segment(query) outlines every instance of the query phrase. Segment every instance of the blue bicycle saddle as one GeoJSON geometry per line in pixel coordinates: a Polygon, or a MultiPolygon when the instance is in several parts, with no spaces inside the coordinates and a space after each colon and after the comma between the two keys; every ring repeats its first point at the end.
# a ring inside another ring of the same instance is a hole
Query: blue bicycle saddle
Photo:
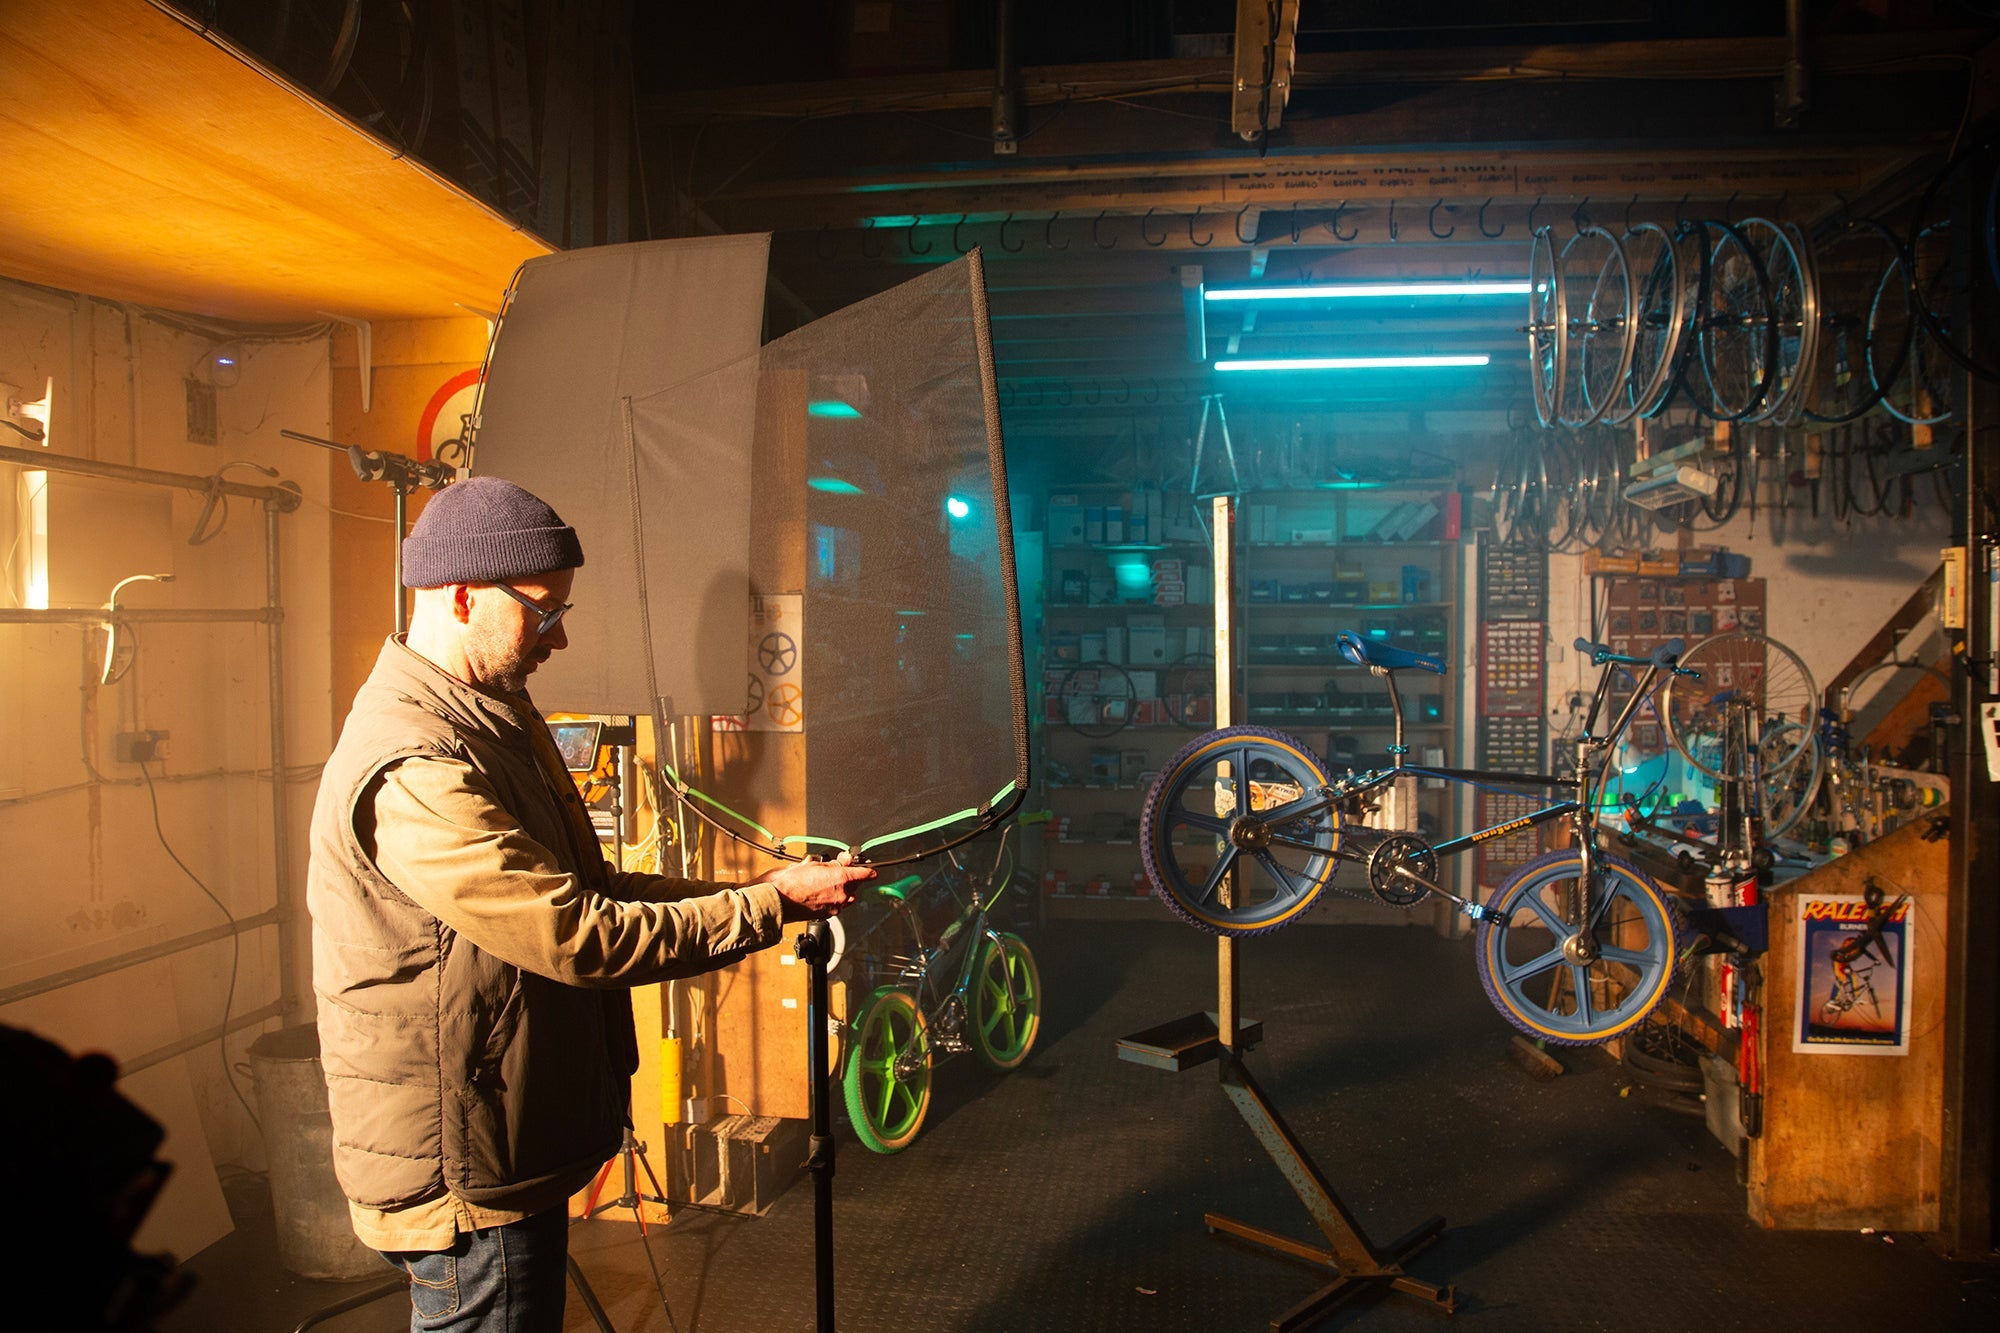
{"type": "Polygon", "coordinates": [[[1354,664],[1394,670],[1414,667],[1439,675],[1446,674],[1446,663],[1439,657],[1400,648],[1387,644],[1368,640],[1350,631],[1340,631],[1335,638],[1341,654],[1354,664]]]}

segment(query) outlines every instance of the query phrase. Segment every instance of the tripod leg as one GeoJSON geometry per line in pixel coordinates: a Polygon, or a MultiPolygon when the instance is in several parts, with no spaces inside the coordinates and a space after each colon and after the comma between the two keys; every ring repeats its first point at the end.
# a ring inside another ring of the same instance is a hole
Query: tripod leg
{"type": "Polygon", "coordinates": [[[601,1333],[617,1333],[572,1254],[566,1258],[568,1273],[579,1294],[601,1333]]]}

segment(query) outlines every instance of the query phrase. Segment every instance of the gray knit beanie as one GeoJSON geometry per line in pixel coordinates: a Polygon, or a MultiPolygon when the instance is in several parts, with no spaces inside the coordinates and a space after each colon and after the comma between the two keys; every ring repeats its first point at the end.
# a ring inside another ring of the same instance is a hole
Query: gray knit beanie
{"type": "Polygon", "coordinates": [[[547,503],[521,487],[499,478],[474,476],[450,485],[431,496],[403,544],[403,585],[412,588],[434,588],[463,583],[491,583],[582,566],[585,558],[577,535],[547,503]]]}

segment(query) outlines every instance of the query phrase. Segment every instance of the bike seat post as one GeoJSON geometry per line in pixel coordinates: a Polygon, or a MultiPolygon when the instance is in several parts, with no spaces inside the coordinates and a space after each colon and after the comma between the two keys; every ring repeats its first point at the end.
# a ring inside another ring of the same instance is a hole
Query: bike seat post
{"type": "Polygon", "coordinates": [[[1383,678],[1387,686],[1393,717],[1393,742],[1388,751],[1394,757],[1395,765],[1400,766],[1408,752],[1405,736],[1405,725],[1404,712],[1393,669],[1376,665],[1370,669],[1383,678]]]}

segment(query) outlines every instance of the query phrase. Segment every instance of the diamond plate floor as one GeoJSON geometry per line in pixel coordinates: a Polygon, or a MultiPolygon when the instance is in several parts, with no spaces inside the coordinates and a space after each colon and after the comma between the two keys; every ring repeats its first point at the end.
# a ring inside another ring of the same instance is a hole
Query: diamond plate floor
{"type": "MultiPolygon", "coordinates": [[[[1508,1030],[1480,994],[1468,945],[1413,928],[1299,926],[1243,947],[1244,1011],[1265,1021],[1265,1041],[1248,1066],[1322,1171],[1379,1244],[1440,1213],[1446,1232],[1407,1266],[1417,1277],[1457,1286],[1462,1306],[1451,1322],[1405,1298],[1365,1299],[1331,1314],[1324,1328],[1661,1331],[1990,1328],[2000,1322],[2000,1266],[1945,1263],[1913,1236],[1765,1232],[1748,1222],[1733,1161],[1696,1119],[1628,1086],[1621,1069],[1594,1051],[1566,1055],[1570,1073],[1548,1084],[1530,1080],[1505,1058],[1508,1030]]],[[[951,1333],[1256,1330],[1321,1284],[1312,1270],[1208,1234],[1201,1219],[1210,1210],[1308,1242],[1319,1239],[1300,1205],[1216,1085],[1214,1066],[1174,1075],[1115,1059],[1116,1038],[1215,1003],[1213,941],[1177,923],[1060,923],[1032,933],[1048,999],[1044,1032],[1030,1063],[1008,1077],[991,1077],[967,1058],[939,1067],[931,1119],[912,1148],[894,1158],[868,1154],[842,1125],[836,1182],[837,1321],[843,1330],[951,1333]]],[[[574,1228],[573,1250],[620,1333],[761,1333],[814,1327],[812,1187],[803,1177],[761,1220],[685,1212],[651,1238],[670,1306],[663,1311],[637,1232],[628,1221],[596,1220],[574,1228]]],[[[282,1330],[350,1289],[291,1278],[274,1264],[267,1233],[248,1218],[238,1232],[189,1264],[203,1282],[164,1333],[282,1330]]],[[[397,1302],[387,1301],[319,1326],[331,1333],[379,1333],[405,1326],[397,1302]]],[[[595,1329],[579,1300],[571,1299],[566,1333],[595,1329]]]]}

